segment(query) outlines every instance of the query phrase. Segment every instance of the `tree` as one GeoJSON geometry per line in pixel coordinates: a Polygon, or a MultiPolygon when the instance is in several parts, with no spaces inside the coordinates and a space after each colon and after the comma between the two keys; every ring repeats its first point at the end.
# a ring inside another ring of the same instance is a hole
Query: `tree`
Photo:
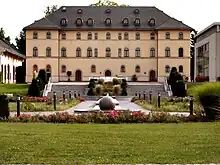
{"type": "Polygon", "coordinates": [[[21,31],[19,37],[17,37],[15,38],[16,44],[16,46],[19,51],[20,52],[25,55],[26,53],[26,39],[25,32],[23,31],[21,31]]]}
{"type": "Polygon", "coordinates": [[[98,2],[93,4],[90,4],[90,6],[128,6],[129,5],[121,4],[119,5],[119,4],[113,1],[109,0],[98,0],[98,2]]]}
{"type": "Polygon", "coordinates": [[[45,16],[47,16],[58,10],[58,6],[56,5],[52,5],[54,6],[47,6],[45,12],[44,10],[45,16]]]}
{"type": "Polygon", "coordinates": [[[10,44],[12,43],[10,42],[11,40],[10,36],[5,37],[7,36],[5,36],[5,32],[3,28],[0,28],[0,39],[5,41],[10,44]]]}

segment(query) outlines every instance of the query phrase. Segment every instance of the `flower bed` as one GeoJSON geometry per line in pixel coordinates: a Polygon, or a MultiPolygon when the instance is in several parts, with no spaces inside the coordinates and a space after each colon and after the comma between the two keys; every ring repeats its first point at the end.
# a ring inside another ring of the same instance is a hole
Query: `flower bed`
{"type": "Polygon", "coordinates": [[[25,96],[25,98],[24,96],[22,100],[26,102],[47,102],[49,100],[48,97],[33,97],[25,96]]]}
{"type": "Polygon", "coordinates": [[[116,124],[125,123],[169,123],[190,122],[203,122],[207,121],[205,117],[201,116],[187,116],[189,117],[184,116],[170,115],[167,113],[155,113],[145,114],[141,112],[118,111],[117,111],[111,111],[104,113],[105,112],[100,112],[87,114],[77,115],[71,115],[67,113],[58,113],[47,116],[32,116],[28,114],[19,116],[20,117],[11,117],[7,120],[5,121],[10,122],[37,122],[56,123],[88,123],[107,124],[112,123],[116,124]]]}

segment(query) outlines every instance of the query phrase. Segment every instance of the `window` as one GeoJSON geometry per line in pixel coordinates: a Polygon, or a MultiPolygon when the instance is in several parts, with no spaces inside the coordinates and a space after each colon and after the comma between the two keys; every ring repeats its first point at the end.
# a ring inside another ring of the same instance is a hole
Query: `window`
{"type": "Polygon", "coordinates": [[[39,48],[35,47],[33,49],[33,57],[38,57],[38,49],[39,48]]]}
{"type": "Polygon", "coordinates": [[[111,49],[110,48],[106,48],[106,57],[111,57],[111,49]]]}
{"type": "Polygon", "coordinates": [[[76,39],[79,40],[81,40],[81,33],[79,31],[76,35],[76,39]]]}
{"type": "Polygon", "coordinates": [[[46,67],[46,72],[52,73],[51,72],[51,65],[48,64],[46,67]]]}
{"type": "Polygon", "coordinates": [[[89,31],[87,39],[90,40],[92,40],[92,33],[90,32],[89,31]]]}
{"type": "Polygon", "coordinates": [[[124,34],[124,40],[128,40],[129,39],[129,35],[126,31],[124,34]]]}
{"type": "Polygon", "coordinates": [[[38,67],[35,63],[35,65],[33,65],[33,71],[39,72],[38,71],[38,67]]]}
{"type": "Polygon", "coordinates": [[[87,57],[92,57],[92,50],[90,46],[87,50],[87,57]]]}
{"type": "Polygon", "coordinates": [[[95,33],[94,37],[95,35],[95,40],[98,40],[98,33],[95,33]]]}
{"type": "Polygon", "coordinates": [[[120,33],[118,33],[118,40],[121,40],[122,38],[122,34],[120,33]]]}
{"type": "Polygon", "coordinates": [[[66,66],[64,65],[61,66],[61,71],[62,73],[66,73],[66,66]]]}
{"type": "Polygon", "coordinates": [[[105,20],[105,25],[108,26],[110,26],[112,21],[110,20],[112,19],[108,18],[105,20]]]}
{"type": "Polygon", "coordinates": [[[66,40],[66,33],[64,31],[61,35],[61,39],[64,40],[66,40]]]}
{"type": "Polygon", "coordinates": [[[38,32],[34,31],[36,32],[33,32],[33,39],[38,39],[38,32]]]}
{"type": "Polygon", "coordinates": [[[67,26],[68,22],[69,21],[65,18],[62,18],[60,21],[60,25],[63,26],[67,26]]]}
{"type": "Polygon", "coordinates": [[[97,66],[93,65],[91,67],[91,72],[94,73],[96,72],[96,67],[97,66]]]}
{"type": "Polygon", "coordinates": [[[51,39],[51,32],[47,32],[46,35],[46,39],[51,39]]]}
{"type": "Polygon", "coordinates": [[[46,49],[46,57],[51,57],[51,49],[52,48],[48,47],[46,49]]]}
{"type": "Polygon", "coordinates": [[[137,17],[134,21],[134,25],[136,26],[140,26],[140,19],[138,18],[137,17]]]}
{"type": "Polygon", "coordinates": [[[129,57],[129,50],[130,49],[126,48],[124,50],[124,57],[129,57]]]}
{"type": "Polygon", "coordinates": [[[171,66],[167,65],[165,67],[165,72],[168,73],[170,72],[170,67],[171,66]]]}
{"type": "Polygon", "coordinates": [[[135,56],[138,57],[140,57],[140,48],[136,48],[135,52],[135,56]]]}
{"type": "Polygon", "coordinates": [[[179,34],[179,40],[183,40],[183,33],[181,31],[179,34]]]}
{"type": "Polygon", "coordinates": [[[92,26],[94,22],[92,18],[89,18],[87,21],[87,25],[90,26],[92,26]]]}
{"type": "Polygon", "coordinates": [[[118,50],[118,57],[121,57],[122,55],[122,49],[120,47],[118,50]]]}
{"type": "Polygon", "coordinates": [[[150,50],[150,57],[155,57],[155,50],[156,49],[152,48],[150,50]]]}
{"type": "Polygon", "coordinates": [[[66,57],[67,55],[66,50],[67,49],[63,47],[61,50],[61,57],[66,57]]]}
{"type": "Polygon", "coordinates": [[[179,72],[182,73],[183,73],[183,66],[181,64],[179,67],[179,72]]]}
{"type": "Polygon", "coordinates": [[[123,65],[122,64],[120,72],[123,73],[125,73],[126,69],[125,71],[125,66],[123,65]]]}
{"type": "Polygon", "coordinates": [[[81,18],[77,18],[75,24],[76,22],[76,26],[78,26],[78,27],[83,25],[83,20],[81,18]]]}
{"type": "Polygon", "coordinates": [[[129,24],[129,19],[128,18],[124,18],[122,21],[123,26],[128,26],[129,24]]]}
{"type": "Polygon", "coordinates": [[[76,50],[76,57],[81,57],[81,48],[78,47],[76,50]]]}
{"type": "Polygon", "coordinates": [[[152,32],[150,35],[150,39],[153,40],[155,40],[155,33],[152,32]]]}
{"type": "Polygon", "coordinates": [[[138,64],[135,68],[135,72],[138,73],[140,73],[140,66],[138,64]]]}
{"type": "Polygon", "coordinates": [[[168,39],[170,39],[170,33],[168,32],[166,32],[165,38],[168,39]]]}
{"type": "Polygon", "coordinates": [[[148,22],[149,26],[155,26],[155,22],[156,23],[154,18],[151,18],[148,22]]]}
{"type": "Polygon", "coordinates": [[[111,39],[111,35],[108,31],[106,34],[106,39],[109,40],[111,39]]]}
{"type": "Polygon", "coordinates": [[[94,56],[97,57],[98,57],[98,49],[96,47],[94,50],[94,56]]]}
{"type": "Polygon", "coordinates": [[[183,57],[183,48],[179,48],[178,52],[178,56],[181,57],[183,57]]]}
{"type": "Polygon", "coordinates": [[[138,31],[136,34],[136,40],[140,40],[140,33],[138,31]]]}
{"type": "Polygon", "coordinates": [[[165,50],[165,57],[170,57],[170,48],[168,46],[165,50]]]}

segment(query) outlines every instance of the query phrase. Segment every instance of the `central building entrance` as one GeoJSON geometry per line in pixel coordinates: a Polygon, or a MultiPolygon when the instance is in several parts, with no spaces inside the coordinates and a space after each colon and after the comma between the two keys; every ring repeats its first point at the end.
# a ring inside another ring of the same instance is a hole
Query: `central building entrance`
{"type": "Polygon", "coordinates": [[[106,70],[105,73],[105,77],[111,77],[111,71],[110,70],[106,70]]]}

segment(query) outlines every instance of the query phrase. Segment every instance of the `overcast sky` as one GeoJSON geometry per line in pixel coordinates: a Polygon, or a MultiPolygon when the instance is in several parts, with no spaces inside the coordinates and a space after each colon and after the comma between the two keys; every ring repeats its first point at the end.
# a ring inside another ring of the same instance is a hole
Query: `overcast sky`
{"type": "MultiPolygon", "coordinates": [[[[130,6],[155,6],[169,15],[181,21],[190,26],[198,31],[200,31],[214,22],[218,22],[220,18],[220,14],[219,10],[220,4],[220,0],[207,0],[209,1],[201,0],[116,0],[114,1],[120,4],[126,4],[130,6]]],[[[96,0],[1,0],[0,19],[0,27],[4,28],[7,36],[9,35],[13,39],[20,34],[19,33],[22,29],[24,27],[43,17],[46,6],[50,5],[67,6],[81,6],[79,5],[85,6],[98,1],[96,0]]]]}

